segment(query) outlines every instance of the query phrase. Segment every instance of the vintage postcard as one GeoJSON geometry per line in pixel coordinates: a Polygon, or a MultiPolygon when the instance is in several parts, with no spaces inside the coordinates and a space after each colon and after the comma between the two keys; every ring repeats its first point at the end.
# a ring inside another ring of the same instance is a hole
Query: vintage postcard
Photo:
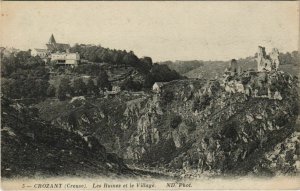
{"type": "Polygon", "coordinates": [[[40,2],[0,1],[1,112],[1,190],[8,190],[197,190],[282,190],[300,190],[300,109],[299,96],[300,90],[299,15],[300,1],[128,1],[70,2],[66,1],[40,2]]]}

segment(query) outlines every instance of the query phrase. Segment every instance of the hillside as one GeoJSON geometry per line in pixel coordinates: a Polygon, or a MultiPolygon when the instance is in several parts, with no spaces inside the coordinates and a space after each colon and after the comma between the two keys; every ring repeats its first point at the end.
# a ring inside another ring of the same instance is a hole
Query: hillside
{"type": "Polygon", "coordinates": [[[175,70],[169,68],[165,65],[161,65],[152,62],[152,58],[147,56],[139,58],[135,55],[133,51],[119,50],[111,49],[93,45],[77,44],[71,48],[71,52],[78,52],[82,60],[82,65],[75,69],[73,72],[81,74],[96,76],[99,72],[99,70],[105,70],[108,74],[111,81],[116,83],[117,85],[121,84],[123,80],[125,81],[129,79],[134,81],[137,85],[141,87],[136,89],[150,88],[157,81],[162,81],[164,82],[182,78],[175,70]]]}
{"type": "MultiPolygon", "coordinates": [[[[197,176],[205,171],[211,174],[234,174],[243,175],[251,173],[270,175],[281,173],[293,173],[297,172],[295,159],[287,157],[283,159],[286,166],[279,162],[274,164],[266,159],[266,154],[271,153],[281,143],[296,132],[295,125],[298,114],[298,96],[295,90],[296,84],[295,78],[283,72],[259,73],[246,72],[239,76],[223,77],[217,80],[181,80],[169,82],[164,85],[160,93],[144,93],[122,92],[109,98],[88,99],[72,104],[66,102],[46,101],[37,105],[44,119],[69,131],[78,131],[85,135],[93,134],[109,152],[117,153],[119,157],[123,158],[129,163],[140,165],[166,168],[178,175],[184,174],[190,176],[197,176]],[[288,167],[289,171],[282,169],[288,167]]],[[[296,142],[292,142],[288,156],[295,155],[299,139],[294,135],[296,142]]],[[[273,156],[279,157],[278,153],[273,156]]]]}
{"type": "Polygon", "coordinates": [[[203,66],[203,61],[194,60],[190,61],[178,61],[180,60],[173,62],[171,61],[159,62],[159,64],[166,65],[171,69],[176,71],[181,74],[184,74],[188,72],[201,66],[203,66]]]}
{"type": "Polygon", "coordinates": [[[1,90],[5,96],[14,99],[23,100],[27,99],[29,102],[38,102],[47,98],[57,98],[61,100],[75,96],[102,96],[107,91],[115,91],[124,90],[133,91],[150,90],[155,82],[166,82],[184,78],[174,70],[172,70],[165,65],[160,65],[156,63],[152,63],[152,59],[149,57],[138,58],[133,52],[120,51],[104,48],[100,46],[76,45],[75,47],[80,47],[79,52],[82,57],[80,64],[75,67],[58,64],[54,61],[45,61],[38,56],[31,56],[30,51],[21,51],[17,52],[13,55],[5,56],[1,54],[1,90]],[[114,60],[115,56],[119,59],[114,60]]]}
{"type": "Polygon", "coordinates": [[[54,176],[58,175],[81,176],[91,176],[95,175],[110,176],[115,176],[118,174],[133,174],[117,155],[107,153],[106,149],[94,138],[90,136],[83,137],[78,133],[69,131],[53,126],[49,123],[39,118],[37,109],[29,108],[21,104],[13,102],[2,97],[1,102],[1,155],[1,171],[2,177],[31,176],[54,176]]]}
{"type": "MultiPolygon", "coordinates": [[[[229,62],[225,63],[226,62],[214,62],[212,63],[204,62],[203,65],[190,71],[186,73],[181,74],[189,78],[195,78],[214,79],[218,76],[218,78],[222,76],[226,68],[229,64],[229,62]]],[[[299,72],[298,72],[300,68],[300,61],[298,65],[292,64],[288,64],[280,65],[280,70],[291,74],[295,76],[300,77],[299,72]]],[[[246,62],[246,63],[242,60],[238,60],[238,62],[243,63],[243,68],[245,71],[251,69],[256,69],[256,61],[252,60],[252,62],[246,62]]]]}
{"type": "MultiPolygon", "coordinates": [[[[196,60],[192,61],[177,61],[173,62],[171,61],[161,62],[161,64],[166,64],[170,68],[176,71],[180,74],[189,78],[215,79],[217,77],[221,77],[226,69],[229,65],[231,61],[209,61],[196,60]]],[[[292,51],[294,52],[280,53],[279,55],[280,65],[279,69],[283,71],[299,77],[300,61],[300,55],[298,51],[292,51]]],[[[242,66],[243,72],[251,69],[255,71],[257,67],[257,63],[255,59],[257,55],[245,58],[241,58],[236,61],[242,66]]]]}
{"type": "Polygon", "coordinates": [[[183,74],[185,76],[189,78],[197,78],[210,79],[214,79],[222,76],[226,68],[229,64],[229,61],[228,63],[220,61],[221,62],[212,62],[214,63],[207,62],[203,63],[203,65],[188,72],[183,74]]]}

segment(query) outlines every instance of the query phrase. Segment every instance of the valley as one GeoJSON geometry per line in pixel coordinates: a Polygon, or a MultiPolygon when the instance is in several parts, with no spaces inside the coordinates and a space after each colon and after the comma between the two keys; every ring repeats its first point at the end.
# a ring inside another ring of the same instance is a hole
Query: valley
{"type": "MultiPolygon", "coordinates": [[[[256,61],[252,59],[232,60],[229,64],[225,62],[214,63],[193,61],[181,77],[180,73],[183,68],[178,65],[172,71],[172,64],[152,63],[151,58],[137,58],[132,52],[128,53],[124,52],[124,64],[85,61],[75,67],[58,66],[50,62],[46,67],[39,57],[30,57],[27,52],[20,52],[16,56],[5,58],[2,83],[3,87],[2,108],[2,152],[7,153],[2,161],[2,174],[6,177],[25,176],[29,174],[47,176],[63,175],[72,176],[92,176],[101,175],[109,177],[144,177],[173,179],[230,176],[268,176],[299,174],[299,161],[297,157],[299,150],[299,84],[297,76],[293,75],[293,69],[296,65],[283,65],[278,69],[267,71],[257,71],[253,69],[256,61]],[[33,162],[22,163],[30,158],[34,158],[33,162]],[[197,77],[185,74],[198,73],[197,77]],[[15,162],[8,161],[14,156],[15,162]],[[15,63],[11,66],[6,62],[15,63]],[[133,63],[127,61],[130,57],[133,63]]],[[[79,46],[88,59],[90,50],[101,51],[103,47],[79,46]]],[[[117,55],[119,51],[111,51],[117,55]]]]}

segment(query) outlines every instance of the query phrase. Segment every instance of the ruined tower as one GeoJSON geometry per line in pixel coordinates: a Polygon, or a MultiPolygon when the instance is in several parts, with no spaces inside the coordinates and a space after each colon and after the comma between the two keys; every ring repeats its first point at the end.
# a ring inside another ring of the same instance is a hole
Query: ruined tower
{"type": "Polygon", "coordinates": [[[277,48],[273,48],[271,53],[270,54],[270,58],[272,61],[272,69],[275,69],[277,71],[279,67],[280,62],[279,59],[279,52],[277,48]]]}
{"type": "Polygon", "coordinates": [[[261,46],[259,46],[258,49],[257,60],[257,68],[258,72],[268,71],[277,70],[279,66],[280,62],[279,61],[279,53],[278,49],[274,48],[273,48],[272,52],[268,55],[266,55],[265,48],[261,46]]]}

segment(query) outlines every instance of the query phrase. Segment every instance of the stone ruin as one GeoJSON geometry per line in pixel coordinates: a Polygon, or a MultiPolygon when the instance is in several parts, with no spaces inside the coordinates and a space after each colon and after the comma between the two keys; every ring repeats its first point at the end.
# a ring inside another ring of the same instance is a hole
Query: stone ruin
{"type": "Polygon", "coordinates": [[[280,63],[279,60],[279,52],[277,48],[273,48],[271,53],[268,55],[266,54],[265,47],[260,46],[258,47],[257,62],[257,70],[258,72],[271,71],[276,70],[277,72],[280,63]]]}
{"type": "MultiPolygon", "coordinates": [[[[282,100],[281,92],[277,89],[272,88],[272,81],[278,81],[280,76],[284,76],[282,72],[270,72],[273,71],[278,71],[280,63],[279,58],[279,53],[278,49],[274,48],[272,50],[267,56],[265,49],[266,47],[258,46],[258,52],[256,57],[257,65],[257,72],[251,71],[242,72],[242,64],[237,62],[235,59],[232,59],[228,68],[226,69],[220,84],[225,90],[227,92],[231,94],[238,93],[242,93],[247,96],[273,99],[282,100]],[[251,79],[247,85],[243,82],[249,78],[251,79]],[[254,86],[260,86],[258,88],[254,86]],[[257,78],[257,80],[253,79],[257,78]]],[[[292,83],[291,82],[290,77],[288,77],[288,84],[292,83]]]]}
{"type": "MultiPolygon", "coordinates": [[[[258,50],[256,58],[257,64],[257,71],[260,72],[264,72],[277,71],[279,67],[280,63],[279,58],[279,52],[277,48],[273,48],[269,55],[266,54],[265,47],[259,46],[258,45],[258,50]]],[[[228,67],[226,67],[225,72],[226,73],[233,76],[236,75],[240,75],[243,71],[243,65],[242,63],[238,63],[236,59],[232,59],[228,67]]]]}
{"type": "Polygon", "coordinates": [[[241,74],[242,72],[242,67],[240,63],[238,63],[236,59],[232,59],[230,63],[229,68],[227,68],[227,71],[232,72],[234,74],[241,74]]]}

